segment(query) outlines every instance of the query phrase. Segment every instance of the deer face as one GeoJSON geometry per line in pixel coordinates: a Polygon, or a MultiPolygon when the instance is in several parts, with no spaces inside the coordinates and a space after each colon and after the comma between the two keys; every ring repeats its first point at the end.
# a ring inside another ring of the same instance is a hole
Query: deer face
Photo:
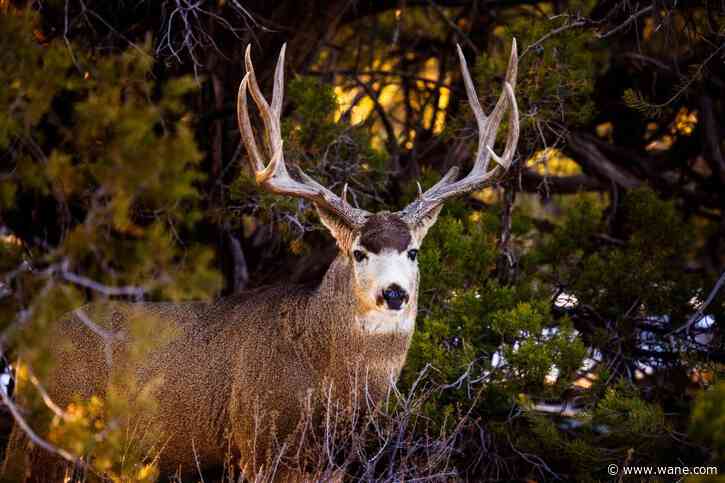
{"type": "Polygon", "coordinates": [[[348,226],[333,215],[318,209],[322,221],[336,239],[343,254],[348,257],[352,270],[352,280],[358,315],[370,318],[381,318],[392,319],[409,316],[411,311],[415,311],[419,278],[418,261],[418,250],[427,231],[436,221],[438,210],[435,210],[434,216],[425,218],[423,223],[412,226],[404,221],[398,214],[383,212],[369,215],[362,226],[356,229],[348,226]]]}
{"type": "Polygon", "coordinates": [[[397,215],[380,213],[369,217],[355,238],[348,252],[353,268],[355,290],[359,302],[368,310],[387,310],[398,311],[408,307],[417,290],[418,278],[417,253],[420,244],[413,236],[409,227],[397,215]]]}

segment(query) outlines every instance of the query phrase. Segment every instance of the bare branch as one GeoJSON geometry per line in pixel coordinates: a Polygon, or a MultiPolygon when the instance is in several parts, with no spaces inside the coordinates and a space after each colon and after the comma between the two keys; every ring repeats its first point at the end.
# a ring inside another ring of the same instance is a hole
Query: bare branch
{"type": "Polygon", "coordinates": [[[609,37],[619,32],[625,28],[641,16],[653,10],[653,5],[650,5],[636,12],[616,27],[604,33],[597,33],[596,36],[599,39],[604,39],[609,37]]]}
{"type": "Polygon", "coordinates": [[[0,391],[0,397],[3,403],[9,410],[15,421],[23,431],[34,444],[47,451],[56,455],[73,464],[78,464],[86,466],[83,461],[65,450],[54,445],[40,437],[30,426],[23,417],[20,411],[14,403],[4,391],[0,391]]]}
{"type": "Polygon", "coordinates": [[[667,334],[668,335],[672,335],[684,330],[689,331],[691,327],[702,319],[705,310],[712,302],[722,287],[725,283],[725,270],[721,275],[704,302],[693,315],[689,318],[685,324],[667,334]]]}
{"type": "Polygon", "coordinates": [[[59,273],[62,278],[67,281],[93,290],[107,296],[130,296],[136,298],[141,298],[146,292],[146,290],[140,287],[130,286],[113,287],[102,284],[87,277],[65,270],[61,270],[59,273]]]}
{"type": "Polygon", "coordinates": [[[92,321],[81,308],[74,310],[73,314],[88,328],[97,335],[103,339],[104,343],[104,351],[107,363],[109,367],[112,365],[112,345],[115,340],[123,340],[123,335],[119,333],[115,333],[107,330],[92,321]]]}
{"type": "Polygon", "coordinates": [[[521,55],[522,60],[527,54],[527,53],[533,49],[535,49],[543,43],[550,38],[570,29],[582,27],[586,26],[589,22],[585,20],[578,20],[573,22],[565,24],[561,26],[550,31],[531,44],[526,47],[521,55]]]}

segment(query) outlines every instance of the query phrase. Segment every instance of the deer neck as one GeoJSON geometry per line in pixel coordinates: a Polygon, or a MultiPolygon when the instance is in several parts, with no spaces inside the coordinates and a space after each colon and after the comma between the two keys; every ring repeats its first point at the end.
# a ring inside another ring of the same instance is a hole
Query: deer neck
{"type": "Polygon", "coordinates": [[[328,308],[327,320],[323,323],[327,326],[331,344],[330,361],[331,366],[361,369],[378,381],[378,385],[387,386],[390,380],[396,379],[404,363],[413,333],[417,306],[416,301],[417,293],[413,293],[407,308],[399,311],[362,309],[355,294],[351,261],[345,255],[338,255],[328,270],[318,291],[319,305],[328,308]]]}

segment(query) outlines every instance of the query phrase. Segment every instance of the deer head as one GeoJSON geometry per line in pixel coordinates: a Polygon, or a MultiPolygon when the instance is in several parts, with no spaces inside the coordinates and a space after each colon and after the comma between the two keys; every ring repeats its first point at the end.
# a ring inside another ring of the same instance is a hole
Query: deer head
{"type": "Polygon", "coordinates": [[[447,199],[481,189],[496,182],[512,163],[519,135],[519,117],[514,91],[517,72],[517,53],[514,39],[502,92],[492,112],[487,116],[482,110],[460,46],[458,50],[467,96],[475,117],[478,129],[478,146],[473,166],[469,174],[457,181],[458,168],[452,168],[432,187],[424,192],[419,188],[418,198],[401,211],[373,213],[351,206],[346,199],[347,184],[340,197],[317,182],[298,168],[296,180],[290,174],[284,160],[280,120],[283,101],[285,45],[281,50],[276,67],[271,106],[262,95],[256,80],[248,45],[245,56],[246,72],[239,89],[237,110],[239,127],[257,183],[266,190],[279,194],[303,198],[313,203],[322,221],[336,240],[341,252],[352,264],[354,290],[359,313],[391,314],[408,309],[414,311],[419,278],[417,262],[417,254],[422,241],[447,199]],[[266,131],[264,156],[258,146],[251,126],[247,105],[248,89],[259,110],[266,131]],[[506,110],[510,110],[507,140],[502,156],[497,155],[492,149],[499,126],[506,110]],[[496,163],[490,170],[490,159],[496,163]]]}

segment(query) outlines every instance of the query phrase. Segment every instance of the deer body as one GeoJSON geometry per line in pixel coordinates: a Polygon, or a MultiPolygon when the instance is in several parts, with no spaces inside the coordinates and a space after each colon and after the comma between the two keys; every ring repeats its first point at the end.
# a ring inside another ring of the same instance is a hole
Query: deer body
{"type": "MultiPolygon", "coordinates": [[[[357,318],[351,263],[348,257],[338,255],[319,286],[269,287],[251,291],[210,304],[198,303],[115,303],[105,307],[102,319],[94,321],[121,335],[129,318],[148,316],[174,325],[174,335],[139,365],[128,367],[125,356],[126,345],[137,341],[120,337],[113,347],[110,368],[105,355],[105,342],[76,316],[62,320],[60,330],[73,339],[75,349],[58,351],[56,364],[59,369],[48,390],[59,405],[65,406],[79,396],[102,395],[114,370],[134,370],[141,384],[160,381],[155,390],[159,408],[148,421],[165,441],[160,464],[164,471],[192,470],[197,460],[202,467],[222,464],[227,456],[230,435],[235,454],[252,467],[263,465],[265,454],[257,454],[249,442],[255,441],[259,453],[267,450],[266,429],[274,425],[277,439],[292,434],[309,401],[332,390],[343,405],[355,391],[364,391],[378,398],[384,395],[402,367],[412,334],[415,312],[408,310],[401,311],[384,327],[376,320],[374,332],[368,333],[357,318]]],[[[94,314],[92,306],[80,310],[94,314]]]]}
{"type": "Polygon", "coordinates": [[[290,175],[283,158],[281,128],[284,46],[275,73],[273,98],[268,105],[257,85],[248,47],[246,57],[247,73],[240,86],[238,98],[239,126],[257,182],[265,190],[310,200],[337,243],[340,252],[317,287],[282,286],[260,289],[212,303],[149,303],[139,304],[117,303],[81,308],[59,323],[57,329],[73,343],[71,349],[58,345],[54,372],[47,387],[52,398],[63,407],[75,398],[103,394],[116,373],[133,373],[141,384],[153,385],[157,408],[145,414],[133,415],[131,423],[148,425],[160,431],[163,442],[160,463],[162,471],[183,471],[224,462],[230,449],[250,477],[269,462],[266,453],[274,442],[283,443],[296,431],[302,415],[309,412],[314,417],[325,402],[348,408],[354,401],[379,402],[394,384],[405,361],[415,324],[419,277],[416,254],[446,200],[493,183],[512,163],[518,136],[518,112],[513,92],[516,79],[516,49],[514,43],[502,95],[488,117],[480,106],[460,48],[459,52],[466,91],[479,128],[479,145],[471,173],[457,181],[457,168],[452,168],[441,180],[401,211],[371,213],[347,204],[345,193],[339,197],[300,171],[295,179],[290,175]],[[147,318],[174,333],[139,363],[126,356],[134,341],[128,330],[129,321],[147,318]],[[268,138],[264,155],[257,145],[247,109],[248,88],[260,112],[268,138]],[[492,149],[505,110],[511,110],[506,147],[501,158],[492,149]],[[95,324],[116,335],[111,343],[99,334],[95,324]],[[498,163],[490,170],[488,164],[492,158],[498,163]]]}

